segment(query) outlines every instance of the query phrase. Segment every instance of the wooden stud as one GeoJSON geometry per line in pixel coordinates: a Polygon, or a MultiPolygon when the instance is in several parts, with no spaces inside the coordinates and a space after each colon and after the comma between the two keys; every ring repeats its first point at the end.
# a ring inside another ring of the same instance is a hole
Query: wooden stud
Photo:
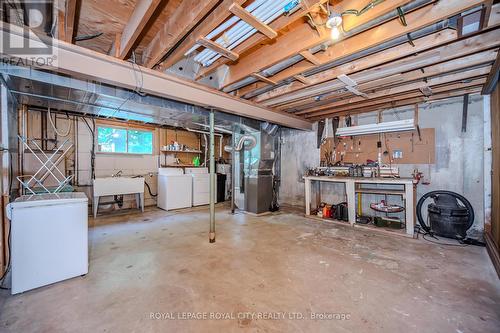
{"type": "Polygon", "coordinates": [[[316,66],[321,64],[321,61],[314,55],[309,51],[307,50],[305,50],[298,53],[308,61],[314,65],[316,65],[316,66]]]}
{"type": "Polygon", "coordinates": [[[229,7],[229,11],[256,29],[269,38],[273,39],[277,37],[277,32],[264,23],[242,7],[238,3],[234,3],[229,7]]]}
{"type": "Polygon", "coordinates": [[[305,77],[302,75],[295,75],[294,78],[298,81],[304,84],[304,85],[308,85],[310,84],[310,80],[309,80],[305,77]]]}
{"type": "Polygon", "coordinates": [[[251,76],[255,78],[260,81],[264,82],[271,85],[276,85],[276,82],[273,81],[264,76],[261,75],[257,73],[253,73],[251,76]]]}
{"type": "Polygon", "coordinates": [[[216,52],[225,57],[233,61],[234,61],[238,60],[239,56],[240,55],[226,48],[215,42],[204,37],[203,37],[199,39],[198,38],[197,44],[201,45],[216,52]]]}

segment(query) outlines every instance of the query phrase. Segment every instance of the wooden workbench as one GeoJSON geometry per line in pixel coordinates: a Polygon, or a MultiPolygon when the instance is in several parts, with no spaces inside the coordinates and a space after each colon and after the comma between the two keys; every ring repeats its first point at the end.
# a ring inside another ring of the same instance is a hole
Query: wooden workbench
{"type": "Polygon", "coordinates": [[[311,185],[312,181],[336,183],[341,183],[345,185],[346,194],[347,198],[349,223],[354,226],[356,222],[356,192],[360,193],[383,194],[400,194],[403,198],[405,210],[406,234],[410,236],[414,234],[415,217],[414,212],[414,202],[415,192],[412,178],[375,178],[353,177],[316,176],[307,176],[302,178],[305,180],[305,190],[306,216],[310,216],[311,194],[311,185]],[[404,190],[399,193],[395,190],[389,189],[380,189],[374,190],[356,189],[356,185],[362,184],[373,184],[396,185],[404,186],[404,190]]]}

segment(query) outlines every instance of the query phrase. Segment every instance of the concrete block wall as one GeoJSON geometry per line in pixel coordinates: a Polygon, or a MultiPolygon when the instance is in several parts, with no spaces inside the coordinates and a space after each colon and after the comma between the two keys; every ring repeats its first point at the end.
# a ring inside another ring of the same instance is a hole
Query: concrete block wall
{"type": "MultiPolygon", "coordinates": [[[[398,165],[401,176],[410,177],[414,169],[423,172],[426,180],[430,180],[430,185],[418,185],[417,194],[419,198],[427,192],[435,190],[449,190],[462,194],[470,201],[474,208],[476,217],[473,229],[480,233],[484,228],[484,171],[483,156],[484,152],[483,141],[484,128],[483,117],[483,105],[482,96],[475,95],[470,97],[466,133],[461,133],[463,97],[453,98],[432,103],[420,105],[419,123],[422,128],[436,128],[436,163],[432,165],[426,164],[413,165],[405,164],[398,165]]],[[[310,132],[304,132],[288,129],[283,131],[282,160],[282,170],[280,196],[281,203],[300,207],[304,207],[304,183],[301,177],[309,167],[318,166],[320,158],[316,143],[316,131],[310,132]]],[[[343,200],[344,190],[341,185],[331,184],[322,184],[321,189],[321,196],[324,202],[338,203],[343,200]]],[[[398,109],[397,112],[384,112],[384,121],[409,118],[413,117],[414,107],[398,109]]],[[[376,123],[377,113],[367,113],[352,119],[359,124],[376,123]]],[[[370,213],[369,203],[380,201],[381,197],[363,195],[363,212],[370,213]]],[[[397,203],[396,197],[392,202],[397,203]]]]}

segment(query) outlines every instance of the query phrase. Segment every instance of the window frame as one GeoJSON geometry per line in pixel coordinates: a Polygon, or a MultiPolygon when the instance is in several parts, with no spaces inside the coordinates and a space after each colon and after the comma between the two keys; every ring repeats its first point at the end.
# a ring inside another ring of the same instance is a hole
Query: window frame
{"type": "Polygon", "coordinates": [[[135,127],[120,126],[104,124],[97,124],[95,131],[96,131],[95,135],[96,153],[99,154],[125,155],[139,156],[142,155],[154,155],[154,129],[135,128],[135,127]],[[99,148],[99,128],[109,128],[116,129],[125,130],[125,142],[126,152],[113,152],[101,151],[99,148]],[[149,153],[139,153],[129,152],[129,131],[134,131],[147,133],[151,133],[152,137],[151,152],[149,153]]]}

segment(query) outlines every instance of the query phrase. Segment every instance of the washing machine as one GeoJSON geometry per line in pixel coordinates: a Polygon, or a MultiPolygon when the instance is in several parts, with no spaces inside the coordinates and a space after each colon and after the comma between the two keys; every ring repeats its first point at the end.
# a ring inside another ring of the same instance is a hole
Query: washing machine
{"type": "Polygon", "coordinates": [[[183,168],[159,168],[158,173],[158,189],[157,206],[164,210],[171,210],[192,207],[193,187],[193,177],[189,174],[185,174],[183,168]]]}
{"type": "Polygon", "coordinates": [[[193,180],[192,191],[192,206],[208,205],[210,201],[210,176],[208,168],[186,168],[184,173],[191,175],[193,180]]]}

